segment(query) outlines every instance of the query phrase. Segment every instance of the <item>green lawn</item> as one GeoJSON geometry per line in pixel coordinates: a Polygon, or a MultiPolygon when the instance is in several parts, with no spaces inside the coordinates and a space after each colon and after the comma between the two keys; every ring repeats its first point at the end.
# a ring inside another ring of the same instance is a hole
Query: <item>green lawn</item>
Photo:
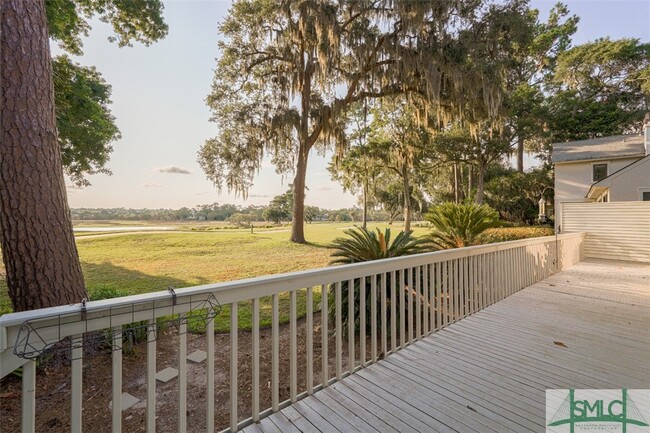
{"type": "MultiPolygon", "coordinates": [[[[343,231],[351,223],[322,223],[306,224],[306,234],[309,244],[301,245],[289,242],[289,227],[258,229],[252,235],[248,229],[213,229],[224,226],[212,225],[206,231],[206,225],[183,225],[179,232],[153,233],[146,232],[115,234],[97,237],[98,232],[86,233],[76,239],[87,286],[91,299],[96,299],[165,290],[170,286],[178,288],[327,266],[331,252],[327,247],[334,238],[344,235],[343,231]]],[[[552,230],[529,227],[494,229],[490,231],[489,242],[552,234],[552,230]]],[[[239,323],[241,328],[247,329],[251,327],[250,304],[240,304],[239,323]]],[[[4,278],[0,278],[0,314],[11,311],[4,278]]],[[[270,299],[261,299],[261,325],[269,325],[271,316],[270,299]]],[[[229,328],[229,310],[225,308],[216,320],[216,329],[223,331],[229,328]]],[[[283,321],[288,320],[289,298],[285,292],[280,298],[280,314],[283,321]]],[[[300,317],[306,311],[304,291],[298,293],[298,308],[300,317]]],[[[416,236],[426,235],[430,230],[416,225],[413,230],[416,236]]],[[[319,309],[321,292],[314,290],[315,311],[319,309]]],[[[395,234],[403,227],[396,223],[393,227],[395,234]]],[[[388,224],[370,224],[371,229],[376,226],[383,228],[388,224]]]]}
{"type": "MultiPolygon", "coordinates": [[[[170,286],[177,288],[327,266],[330,252],[327,246],[334,238],[343,235],[343,230],[351,223],[315,223],[306,225],[306,234],[309,244],[301,245],[289,242],[289,227],[280,227],[273,229],[257,229],[252,235],[248,229],[232,230],[187,231],[163,233],[125,233],[121,235],[112,234],[102,237],[78,236],[77,243],[87,286],[91,299],[164,290],[170,286]]],[[[6,284],[3,278],[0,282],[0,313],[11,312],[11,307],[6,291],[6,284]]],[[[240,327],[250,329],[250,308],[243,304],[240,310],[240,327]]],[[[270,302],[264,299],[261,305],[261,319],[263,324],[268,324],[270,317],[270,302]]],[[[223,311],[216,323],[217,328],[223,330],[228,329],[228,311],[223,311]]],[[[280,308],[283,319],[288,319],[288,296],[282,296],[280,308]]],[[[304,315],[305,306],[304,293],[299,293],[298,304],[304,315]]],[[[424,228],[415,228],[416,235],[424,235],[428,231],[424,228]]],[[[320,302],[320,293],[314,292],[315,303],[320,302]]],[[[402,226],[394,225],[394,230],[399,231],[402,226]]]]}

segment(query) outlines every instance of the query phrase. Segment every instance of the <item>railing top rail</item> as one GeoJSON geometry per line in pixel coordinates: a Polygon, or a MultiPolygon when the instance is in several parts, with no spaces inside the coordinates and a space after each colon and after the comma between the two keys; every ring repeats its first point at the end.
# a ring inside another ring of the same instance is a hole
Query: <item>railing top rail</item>
{"type": "MultiPolygon", "coordinates": [[[[240,280],[175,289],[176,299],[180,302],[183,298],[191,303],[193,298],[214,294],[221,304],[237,302],[281,292],[338,281],[398,270],[427,263],[435,263],[458,258],[495,252],[523,246],[536,245],[552,241],[584,236],[584,233],[568,233],[555,236],[540,237],[475,246],[365,262],[271,275],[240,280]]],[[[0,329],[19,325],[25,322],[76,315],[80,314],[81,304],[74,304],[64,306],[0,315],[0,329]]],[[[169,290],[97,301],[86,302],[85,313],[111,310],[142,303],[155,303],[170,301],[171,297],[169,290]]]]}

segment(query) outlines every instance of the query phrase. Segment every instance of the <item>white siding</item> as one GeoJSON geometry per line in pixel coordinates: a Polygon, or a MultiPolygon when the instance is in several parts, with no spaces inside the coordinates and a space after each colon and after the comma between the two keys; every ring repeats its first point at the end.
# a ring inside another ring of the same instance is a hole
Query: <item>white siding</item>
{"type": "Polygon", "coordinates": [[[562,203],[562,212],[561,229],[563,233],[578,232],[587,232],[584,247],[585,256],[589,258],[598,258],[650,262],[650,202],[611,202],[607,203],[562,203]]]}
{"type": "MultiPolygon", "coordinates": [[[[589,202],[586,196],[593,182],[593,172],[592,165],[598,163],[608,163],[608,174],[611,174],[623,168],[639,159],[640,158],[621,158],[623,159],[582,161],[558,163],[555,166],[555,219],[557,227],[562,218],[561,211],[561,205],[565,202],[589,202]]],[[[638,185],[633,188],[636,193],[638,185]]]]}

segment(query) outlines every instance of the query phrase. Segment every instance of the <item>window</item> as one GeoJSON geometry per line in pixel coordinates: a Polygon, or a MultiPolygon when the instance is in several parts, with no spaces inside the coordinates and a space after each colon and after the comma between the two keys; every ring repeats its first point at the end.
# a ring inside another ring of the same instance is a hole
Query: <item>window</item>
{"type": "Polygon", "coordinates": [[[643,192],[642,193],[642,201],[650,201],[650,191],[645,191],[643,192]]]}
{"type": "Polygon", "coordinates": [[[608,165],[609,164],[603,163],[599,164],[595,164],[592,166],[593,174],[593,182],[597,182],[607,177],[608,165]]]}

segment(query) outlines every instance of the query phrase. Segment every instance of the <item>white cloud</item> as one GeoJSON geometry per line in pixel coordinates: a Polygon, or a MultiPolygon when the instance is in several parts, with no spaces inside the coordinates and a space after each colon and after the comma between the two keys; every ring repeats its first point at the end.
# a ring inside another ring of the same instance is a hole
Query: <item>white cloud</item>
{"type": "Polygon", "coordinates": [[[164,185],[154,182],[146,182],[142,184],[141,183],[140,187],[151,188],[158,188],[163,186],[164,185]]]}
{"type": "Polygon", "coordinates": [[[185,168],[177,166],[169,166],[165,167],[159,167],[155,169],[154,170],[154,171],[162,173],[175,174],[191,174],[193,173],[189,170],[185,168]]]}

